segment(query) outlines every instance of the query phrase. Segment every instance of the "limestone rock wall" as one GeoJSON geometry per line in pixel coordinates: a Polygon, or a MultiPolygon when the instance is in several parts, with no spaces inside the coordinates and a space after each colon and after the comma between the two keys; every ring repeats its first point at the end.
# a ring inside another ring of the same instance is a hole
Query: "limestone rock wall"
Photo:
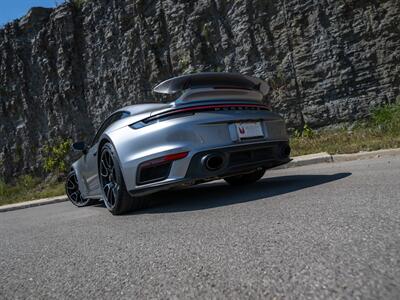
{"type": "Polygon", "coordinates": [[[266,79],[272,87],[268,98],[276,110],[286,117],[289,128],[301,127],[306,123],[315,128],[365,118],[372,107],[394,101],[400,94],[400,0],[248,0],[238,1],[216,0],[183,1],[161,0],[86,0],[82,5],[64,4],[55,9],[33,8],[25,17],[5,25],[0,31],[0,177],[6,178],[26,172],[42,173],[43,145],[67,138],[78,139],[89,138],[105,117],[115,109],[127,104],[160,101],[150,90],[156,83],[172,76],[199,71],[225,71],[240,72],[266,79]]]}

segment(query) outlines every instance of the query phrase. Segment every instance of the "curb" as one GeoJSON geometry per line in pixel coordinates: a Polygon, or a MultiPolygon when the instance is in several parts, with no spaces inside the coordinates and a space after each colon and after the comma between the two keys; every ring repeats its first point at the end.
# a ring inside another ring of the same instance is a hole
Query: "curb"
{"type": "MultiPolygon", "coordinates": [[[[284,165],[274,168],[275,170],[284,169],[322,163],[344,162],[349,161],[367,159],[384,157],[391,156],[400,156],[400,148],[395,149],[389,149],[366,152],[368,151],[350,154],[343,154],[331,155],[325,152],[295,157],[294,156],[292,161],[284,165]]],[[[0,212],[4,212],[38,206],[62,202],[69,200],[65,194],[61,196],[36,200],[0,206],[0,212]]]]}
{"type": "Polygon", "coordinates": [[[287,164],[275,168],[273,168],[277,170],[309,165],[321,163],[325,163],[342,162],[358,160],[377,158],[395,156],[400,156],[400,148],[394,149],[388,149],[373,151],[364,151],[356,153],[348,154],[339,154],[331,155],[325,152],[295,157],[293,157],[293,160],[287,164]]]}
{"type": "Polygon", "coordinates": [[[22,209],[32,207],[56,203],[67,201],[68,199],[66,195],[64,195],[60,196],[41,199],[18,203],[5,205],[4,206],[0,206],[0,212],[4,212],[22,209]]]}
{"type": "Polygon", "coordinates": [[[285,169],[302,166],[321,163],[329,163],[333,162],[332,157],[333,156],[325,152],[321,153],[313,154],[295,157],[293,157],[293,160],[286,164],[275,168],[273,169],[285,169]]]}
{"type": "Polygon", "coordinates": [[[342,162],[347,161],[358,160],[376,158],[392,156],[396,156],[400,155],[400,148],[395,148],[397,149],[389,149],[373,151],[364,151],[356,153],[350,154],[337,154],[332,156],[333,161],[336,162],[342,162]]]}

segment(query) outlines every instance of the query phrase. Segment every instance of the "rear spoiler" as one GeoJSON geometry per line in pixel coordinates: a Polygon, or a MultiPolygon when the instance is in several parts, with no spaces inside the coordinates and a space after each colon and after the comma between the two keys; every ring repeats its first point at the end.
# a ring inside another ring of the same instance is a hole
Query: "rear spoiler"
{"type": "Polygon", "coordinates": [[[190,89],[204,88],[227,89],[239,89],[253,91],[257,91],[264,95],[268,94],[269,88],[267,83],[260,79],[237,73],[211,72],[204,73],[201,73],[185,75],[169,79],[157,85],[153,90],[155,93],[172,94],[190,89]]]}

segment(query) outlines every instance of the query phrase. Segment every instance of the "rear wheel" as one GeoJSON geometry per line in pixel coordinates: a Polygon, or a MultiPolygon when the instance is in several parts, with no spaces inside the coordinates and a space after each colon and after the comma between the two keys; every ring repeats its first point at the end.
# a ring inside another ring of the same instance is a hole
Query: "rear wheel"
{"type": "Polygon", "coordinates": [[[104,203],[110,212],[115,215],[123,214],[135,209],[139,209],[141,206],[141,199],[134,198],[130,196],[126,189],[125,182],[124,182],[116,152],[112,144],[106,143],[101,149],[99,169],[99,176],[103,197],[104,203]]]}
{"type": "Polygon", "coordinates": [[[77,177],[75,171],[72,171],[68,174],[65,186],[66,193],[70,201],[75,205],[79,207],[82,207],[87,206],[93,204],[95,200],[91,199],[87,199],[83,198],[79,189],[79,187],[77,177]]]}
{"type": "Polygon", "coordinates": [[[261,179],[264,175],[266,170],[264,169],[260,169],[262,170],[257,170],[251,173],[243,174],[224,178],[225,181],[229,184],[235,186],[250,184],[255,182],[261,179]]]}

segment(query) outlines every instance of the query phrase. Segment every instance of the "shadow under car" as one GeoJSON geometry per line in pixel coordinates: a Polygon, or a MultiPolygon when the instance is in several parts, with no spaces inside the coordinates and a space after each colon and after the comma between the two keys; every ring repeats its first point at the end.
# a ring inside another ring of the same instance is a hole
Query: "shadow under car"
{"type": "Polygon", "coordinates": [[[165,191],[146,196],[146,207],[140,211],[134,212],[131,214],[154,213],[163,213],[178,212],[200,210],[242,203],[277,196],[342,179],[352,174],[347,172],[345,173],[338,173],[330,175],[298,175],[280,176],[262,179],[256,183],[244,186],[231,186],[222,181],[207,183],[194,186],[178,190],[165,191]]]}

